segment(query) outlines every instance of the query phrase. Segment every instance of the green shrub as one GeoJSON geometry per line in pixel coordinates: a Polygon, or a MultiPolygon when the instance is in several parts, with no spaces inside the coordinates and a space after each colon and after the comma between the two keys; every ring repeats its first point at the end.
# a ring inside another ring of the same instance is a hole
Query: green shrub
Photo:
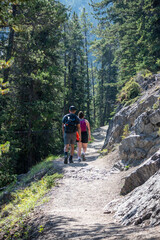
{"type": "Polygon", "coordinates": [[[157,59],[156,64],[158,66],[160,66],[160,59],[157,59]]]}
{"type": "Polygon", "coordinates": [[[156,102],[153,106],[153,108],[154,110],[158,109],[159,105],[159,102],[156,102]]]}
{"type": "Polygon", "coordinates": [[[117,109],[117,105],[116,104],[113,110],[110,114],[110,116],[109,120],[113,118],[116,113],[117,109]]]}
{"type": "Polygon", "coordinates": [[[95,139],[92,135],[91,138],[91,140],[87,143],[91,143],[94,142],[94,138],[95,139]]]}
{"type": "Polygon", "coordinates": [[[129,134],[129,124],[126,124],[124,127],[123,132],[122,139],[126,138],[129,134]]]}
{"type": "Polygon", "coordinates": [[[145,100],[143,99],[139,102],[140,104],[144,103],[145,100]]]}
{"type": "Polygon", "coordinates": [[[153,75],[153,73],[147,69],[141,69],[137,74],[137,75],[141,75],[143,78],[147,78],[153,75]]]}
{"type": "Polygon", "coordinates": [[[131,165],[126,165],[124,169],[125,169],[125,171],[129,170],[130,166],[131,165]]]}
{"type": "Polygon", "coordinates": [[[121,90],[117,100],[122,103],[124,103],[130,100],[135,98],[140,94],[141,90],[140,86],[135,80],[131,79],[130,81],[125,84],[125,85],[121,90]]]}
{"type": "Polygon", "coordinates": [[[109,150],[108,149],[104,149],[100,152],[102,156],[104,156],[108,154],[109,152],[109,150]]]}
{"type": "MultiPolygon", "coordinates": [[[[51,166],[54,170],[53,163],[54,156],[48,158],[43,162],[38,164],[32,168],[26,178],[22,179],[22,182],[19,183],[18,188],[11,193],[11,198],[9,202],[2,206],[1,210],[0,219],[0,229],[4,236],[5,234],[5,239],[28,239],[27,236],[29,229],[25,222],[29,213],[33,210],[35,206],[41,205],[43,203],[48,200],[45,195],[55,184],[56,179],[64,177],[60,174],[56,173],[50,175],[50,170],[51,166]],[[49,169],[45,176],[43,176],[40,180],[34,181],[27,185],[23,184],[27,180],[32,179],[33,175],[44,169],[49,169]],[[20,236],[23,235],[23,238],[20,236]]],[[[43,232],[43,226],[40,226],[39,232],[43,232]]]]}
{"type": "Polygon", "coordinates": [[[54,185],[55,180],[58,178],[62,177],[63,176],[57,173],[56,174],[48,176],[45,177],[46,184],[46,188],[49,189],[51,189],[54,185]]]}
{"type": "Polygon", "coordinates": [[[160,102],[160,98],[159,97],[157,101],[153,106],[154,111],[155,110],[159,108],[160,104],[159,100],[160,102]]]}
{"type": "Polygon", "coordinates": [[[131,99],[130,100],[126,102],[124,106],[128,106],[134,103],[138,100],[139,96],[135,97],[137,98],[131,99]]]}
{"type": "Polygon", "coordinates": [[[2,188],[10,183],[15,181],[16,179],[16,175],[12,174],[11,174],[8,172],[4,172],[0,170],[0,188],[2,188]]]}

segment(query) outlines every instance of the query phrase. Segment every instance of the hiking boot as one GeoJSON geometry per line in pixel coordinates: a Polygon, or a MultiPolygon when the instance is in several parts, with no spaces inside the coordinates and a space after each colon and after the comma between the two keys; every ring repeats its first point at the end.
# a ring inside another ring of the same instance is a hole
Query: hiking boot
{"type": "Polygon", "coordinates": [[[85,155],[86,154],[82,153],[82,161],[86,161],[85,155]]]}
{"type": "Polygon", "coordinates": [[[64,160],[64,164],[67,164],[68,162],[68,155],[69,154],[65,153],[64,160]]]}
{"type": "Polygon", "coordinates": [[[64,160],[64,164],[67,164],[68,162],[68,156],[65,156],[64,160]]]}
{"type": "Polygon", "coordinates": [[[69,158],[69,163],[73,163],[73,160],[71,155],[69,158]]]}

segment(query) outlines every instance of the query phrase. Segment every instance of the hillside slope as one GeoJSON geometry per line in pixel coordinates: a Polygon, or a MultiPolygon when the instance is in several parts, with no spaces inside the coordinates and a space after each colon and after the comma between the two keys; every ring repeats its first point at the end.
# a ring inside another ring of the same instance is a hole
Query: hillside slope
{"type": "Polygon", "coordinates": [[[160,184],[159,180],[160,158],[160,82],[160,73],[146,78],[141,77],[136,79],[141,85],[143,92],[137,101],[133,104],[129,106],[123,107],[119,110],[110,123],[107,133],[103,149],[107,148],[110,152],[116,145],[118,149],[120,161],[118,161],[113,167],[122,171],[129,169],[128,175],[124,178],[120,193],[126,196],[121,200],[117,200],[117,202],[110,203],[105,207],[106,211],[111,208],[111,212],[115,214],[115,218],[124,225],[132,224],[146,226],[150,225],[151,226],[160,224],[160,184]],[[124,138],[124,132],[125,126],[128,126],[128,131],[126,136],[124,138]]]}

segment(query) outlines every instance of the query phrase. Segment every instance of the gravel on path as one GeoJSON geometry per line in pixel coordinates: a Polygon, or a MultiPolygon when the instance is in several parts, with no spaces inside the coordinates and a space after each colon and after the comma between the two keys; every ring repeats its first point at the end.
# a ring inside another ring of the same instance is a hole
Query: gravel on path
{"type": "Polygon", "coordinates": [[[97,129],[93,134],[95,139],[93,143],[89,144],[85,162],[78,163],[75,156],[73,164],[64,165],[63,159],[61,159],[54,161],[55,167],[59,172],[63,172],[64,176],[63,179],[59,180],[57,186],[51,190],[49,194],[50,200],[36,209],[32,220],[32,228],[33,230],[30,239],[41,240],[47,240],[51,239],[56,240],[75,240],[92,239],[96,240],[105,239],[114,240],[118,239],[129,240],[160,240],[160,231],[159,227],[151,228],[127,227],[121,226],[114,222],[113,215],[111,214],[104,214],[103,209],[106,204],[115,199],[120,198],[119,194],[120,190],[122,177],[121,173],[112,172],[111,169],[115,162],[119,160],[117,151],[113,152],[106,156],[100,157],[99,151],[103,145],[104,139],[106,134],[107,126],[97,129]],[[37,230],[41,224],[43,230],[41,232],[37,230]]]}

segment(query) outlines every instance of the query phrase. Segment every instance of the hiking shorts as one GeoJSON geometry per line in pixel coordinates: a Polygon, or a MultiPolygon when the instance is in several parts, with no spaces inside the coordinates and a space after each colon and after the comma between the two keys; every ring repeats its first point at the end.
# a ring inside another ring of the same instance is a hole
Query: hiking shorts
{"type": "Polygon", "coordinates": [[[88,134],[86,130],[85,132],[81,132],[81,142],[84,143],[88,143],[88,134]]]}
{"type": "Polygon", "coordinates": [[[76,132],[72,132],[74,133],[64,133],[64,145],[71,144],[76,144],[76,132]]]}

